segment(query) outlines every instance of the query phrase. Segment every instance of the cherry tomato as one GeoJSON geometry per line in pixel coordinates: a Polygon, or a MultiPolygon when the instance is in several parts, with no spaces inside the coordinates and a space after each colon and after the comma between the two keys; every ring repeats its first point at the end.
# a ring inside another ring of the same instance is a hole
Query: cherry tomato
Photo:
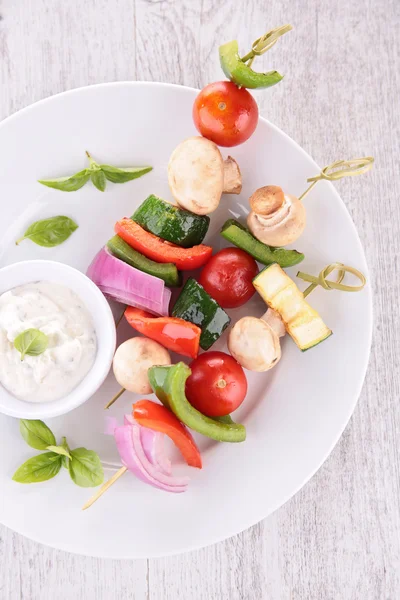
{"type": "Polygon", "coordinates": [[[208,85],[198,94],[193,107],[193,117],[195,125],[200,134],[220,146],[230,147],[238,145],[246,141],[255,131],[258,121],[258,106],[252,95],[244,88],[239,88],[233,83],[229,81],[220,81],[208,85]]]}
{"type": "Polygon", "coordinates": [[[245,398],[247,391],[247,381],[243,369],[232,356],[218,351],[210,351],[202,354],[190,364],[192,373],[186,383],[186,395],[190,403],[203,414],[212,417],[228,415],[239,407],[245,398]]]}
{"type": "Polygon", "coordinates": [[[216,254],[207,262],[200,275],[199,282],[212,297],[224,308],[235,308],[243,305],[254,295],[255,289],[252,282],[254,278],[258,273],[258,269],[256,261],[251,256],[241,249],[235,248],[227,248],[220,251],[216,254]]]}

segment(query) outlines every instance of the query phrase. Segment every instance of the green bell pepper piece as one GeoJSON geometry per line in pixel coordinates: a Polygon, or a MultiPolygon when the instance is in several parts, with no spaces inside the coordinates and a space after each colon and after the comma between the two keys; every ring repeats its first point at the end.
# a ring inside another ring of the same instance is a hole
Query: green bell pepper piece
{"type": "Polygon", "coordinates": [[[234,40],[220,46],[219,50],[220,62],[222,68],[227,78],[239,86],[252,89],[259,88],[265,88],[270,87],[280,82],[284,77],[276,71],[271,71],[264,73],[255,72],[253,69],[242,61],[239,55],[238,48],[238,42],[234,40]]]}
{"type": "Polygon", "coordinates": [[[192,406],[187,399],[185,393],[185,386],[187,378],[191,375],[190,367],[181,362],[171,366],[159,366],[151,367],[148,371],[148,375],[151,387],[159,400],[168,408],[172,411],[179,420],[190,428],[205,436],[218,441],[225,442],[241,442],[245,440],[246,436],[246,430],[243,425],[232,422],[220,422],[206,416],[201,413],[192,406]]]}
{"type": "Polygon", "coordinates": [[[175,265],[171,263],[158,263],[146,257],[134,249],[121,238],[117,234],[107,242],[107,247],[115,257],[132,266],[144,272],[159,278],[163,280],[168,287],[179,287],[182,283],[181,276],[175,265]]]}
{"type": "Polygon", "coordinates": [[[278,264],[283,268],[293,266],[304,260],[304,254],[294,250],[272,247],[265,244],[256,239],[247,228],[233,218],[226,221],[221,230],[221,234],[225,239],[246,252],[255,258],[255,260],[267,266],[274,263],[278,264]]]}

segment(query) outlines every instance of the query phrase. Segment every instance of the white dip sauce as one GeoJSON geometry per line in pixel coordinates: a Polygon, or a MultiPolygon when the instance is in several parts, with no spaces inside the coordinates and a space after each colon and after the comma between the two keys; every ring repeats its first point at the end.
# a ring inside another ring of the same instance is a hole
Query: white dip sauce
{"type": "Polygon", "coordinates": [[[91,316],[81,300],[73,291],[62,285],[50,282],[42,281],[19,286],[0,295],[0,383],[17,398],[30,402],[46,402],[56,400],[65,396],[79,384],[93,366],[97,350],[96,334],[91,316]],[[49,341],[47,349],[38,356],[26,356],[22,362],[20,353],[14,348],[13,342],[15,338],[24,331],[31,328],[38,329],[47,335],[49,341]]]}

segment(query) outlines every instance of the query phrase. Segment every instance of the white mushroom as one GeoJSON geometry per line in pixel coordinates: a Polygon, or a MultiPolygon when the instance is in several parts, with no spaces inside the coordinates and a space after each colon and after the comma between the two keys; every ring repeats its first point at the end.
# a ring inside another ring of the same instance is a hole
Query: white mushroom
{"type": "Polygon", "coordinates": [[[306,212],[303,204],[299,199],[292,195],[284,194],[283,190],[277,186],[266,186],[256,190],[249,200],[252,209],[248,217],[247,222],[249,228],[253,235],[261,242],[274,247],[279,247],[288,245],[298,239],[304,230],[306,223],[306,212]]]}
{"type": "Polygon", "coordinates": [[[271,327],[278,337],[284,337],[286,334],[286,329],[282,319],[280,315],[275,309],[269,308],[265,314],[260,318],[265,322],[271,327]]]}
{"type": "Polygon", "coordinates": [[[231,330],[228,339],[228,349],[232,356],[245,368],[252,371],[260,372],[264,372],[272,368],[277,364],[281,357],[281,350],[279,337],[270,326],[261,319],[253,317],[244,317],[237,322],[231,330]]]}
{"type": "Polygon", "coordinates": [[[173,196],[180,206],[196,214],[205,215],[214,212],[219,204],[222,193],[239,194],[242,188],[241,175],[238,165],[233,158],[229,157],[224,161],[216,144],[205,138],[197,136],[186,139],[180,143],[171,155],[168,167],[168,181],[173,196]]]}
{"type": "Polygon", "coordinates": [[[114,374],[121,387],[128,391],[144,395],[152,393],[152,389],[149,382],[148,375],[148,369],[154,366],[167,365],[171,364],[170,356],[167,350],[157,342],[147,338],[136,337],[128,340],[119,346],[114,356],[113,365],[114,374]]]}

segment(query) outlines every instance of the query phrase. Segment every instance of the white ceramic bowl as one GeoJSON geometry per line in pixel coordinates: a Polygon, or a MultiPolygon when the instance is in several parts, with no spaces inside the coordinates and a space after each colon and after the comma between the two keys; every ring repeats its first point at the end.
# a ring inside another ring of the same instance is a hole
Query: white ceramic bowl
{"type": "Polygon", "coordinates": [[[0,412],[13,417],[31,419],[41,419],[55,417],[66,413],[81,405],[97,391],[106,378],[111,366],[116,344],[116,330],[113,315],[106,299],[94,283],[81,272],[65,264],[46,260],[34,260],[15,263],[0,270],[0,294],[18,286],[40,280],[54,282],[70,288],[81,298],[92,317],[97,336],[97,355],[93,366],[84,379],[67,396],[51,402],[39,403],[29,403],[16,398],[8,392],[0,384],[0,412]]]}

